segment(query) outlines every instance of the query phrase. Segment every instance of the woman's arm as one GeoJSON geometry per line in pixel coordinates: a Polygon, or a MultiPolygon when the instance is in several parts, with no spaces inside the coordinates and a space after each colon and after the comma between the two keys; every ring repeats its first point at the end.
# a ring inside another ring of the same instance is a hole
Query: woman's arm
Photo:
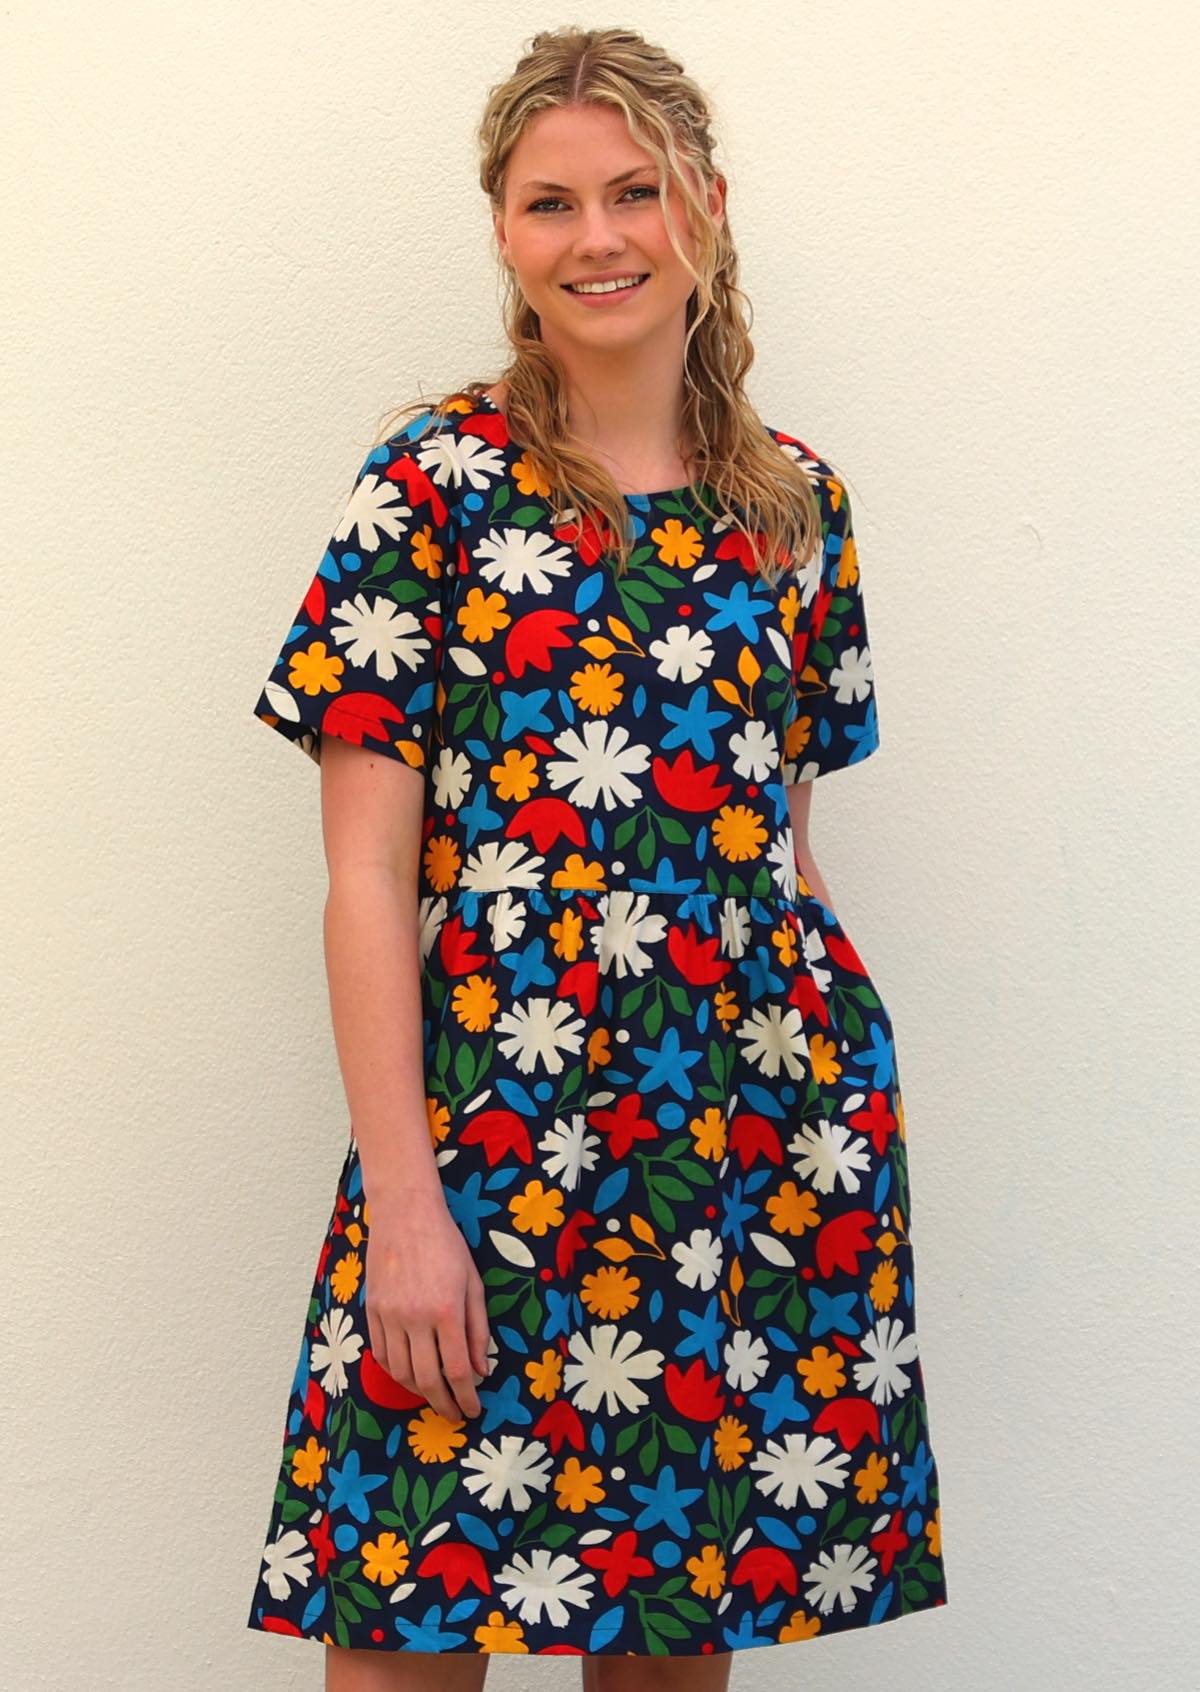
{"type": "Polygon", "coordinates": [[[425,776],[399,762],[323,734],[321,741],[322,826],[329,879],[324,921],[325,954],[334,1036],[368,1203],[366,1299],[372,1350],[385,1370],[451,1420],[480,1413],[475,1380],[487,1373],[488,1331],[482,1284],[463,1236],[450,1216],[434,1154],[426,1102],[417,893],[425,776]]]}
{"type": "Polygon", "coordinates": [[[830,895],[813,858],[808,836],[813,780],[786,784],[785,791],[788,800],[796,859],[802,876],[813,892],[833,911],[834,909],[830,895]]]}

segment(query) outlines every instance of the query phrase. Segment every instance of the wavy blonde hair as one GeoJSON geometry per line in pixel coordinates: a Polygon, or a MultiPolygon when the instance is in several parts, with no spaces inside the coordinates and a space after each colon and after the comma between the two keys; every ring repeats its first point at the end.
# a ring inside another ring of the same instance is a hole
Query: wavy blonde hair
{"type": "MultiPolygon", "coordinates": [[[[481,185],[494,212],[503,213],[507,164],[526,123],[544,109],[599,103],[623,112],[632,138],[656,159],[663,206],[671,180],[678,186],[697,247],[697,264],[690,264],[669,221],[666,229],[676,254],[697,282],[687,304],[680,458],[694,467],[690,491],[700,508],[715,518],[726,512],[746,539],[761,575],[774,586],[785,570],[803,565],[821,537],[820,509],[809,472],[773,440],[742,387],[755,354],[741,306],[750,304],[737,282],[738,260],[726,219],[716,223],[705,199],[716,175],[709,103],[675,59],[631,30],[564,28],[536,33],[509,79],[491,88],[478,131],[481,185]],[[703,489],[714,492],[720,505],[713,511],[703,489]],[[704,192],[697,194],[685,166],[699,179],[704,192]]],[[[503,263],[503,323],[513,354],[502,375],[506,390],[504,409],[510,438],[536,462],[557,501],[556,523],[571,515],[594,522],[620,574],[625,573],[633,547],[625,498],[610,475],[579,445],[569,429],[561,363],[541,339],[539,319],[527,303],[511,268],[503,263]]],[[[433,409],[432,428],[466,398],[475,401],[495,382],[472,380],[435,400],[412,401],[385,414],[374,446],[390,437],[399,418],[433,409]]]]}

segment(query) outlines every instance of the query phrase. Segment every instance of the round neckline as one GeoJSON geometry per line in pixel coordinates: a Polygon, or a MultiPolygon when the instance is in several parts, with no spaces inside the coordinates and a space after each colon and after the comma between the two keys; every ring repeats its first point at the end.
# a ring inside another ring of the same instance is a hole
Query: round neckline
{"type": "MultiPolygon", "coordinates": [[[[669,499],[677,499],[693,493],[694,485],[690,483],[675,487],[636,493],[622,493],[620,497],[629,502],[651,502],[669,499]]],[[[478,397],[479,401],[487,405],[497,415],[502,417],[506,415],[503,410],[491,396],[481,391],[478,397]]]]}

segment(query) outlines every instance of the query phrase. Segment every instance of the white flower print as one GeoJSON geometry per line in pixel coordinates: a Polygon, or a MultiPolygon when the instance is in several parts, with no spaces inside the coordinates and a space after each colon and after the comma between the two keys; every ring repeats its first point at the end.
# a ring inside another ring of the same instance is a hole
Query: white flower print
{"type": "Polygon", "coordinates": [[[439,809],[457,810],[465,800],[471,786],[473,775],[470,761],[465,754],[443,747],[435,755],[429,777],[435,802],[439,809]]]}
{"type": "Polygon", "coordinates": [[[781,1066],[790,1078],[800,1081],[809,1073],[809,1049],[803,1026],[802,1013],[794,1006],[771,1001],[760,1008],[752,1009],[737,1027],[737,1037],[745,1043],[747,1060],[756,1064],[765,1075],[773,1078],[779,1075],[781,1066]]]}
{"type": "Polygon", "coordinates": [[[488,1439],[483,1440],[479,1449],[465,1451],[460,1460],[461,1469],[477,1471],[464,1476],[464,1483],[470,1492],[479,1495],[479,1501],[484,1508],[498,1511],[510,1498],[512,1508],[518,1511],[528,1510],[534,1492],[545,1491],[552,1463],[545,1444],[541,1440],[524,1441],[517,1435],[502,1435],[498,1446],[488,1439]]]}
{"type": "Polygon", "coordinates": [[[362,551],[375,552],[381,545],[381,535],[389,541],[399,541],[405,534],[413,513],[405,498],[405,491],[401,484],[368,471],[359,480],[332,536],[334,542],[344,542],[356,535],[355,543],[362,551]]]}
{"type": "Polygon", "coordinates": [[[544,858],[530,854],[521,841],[494,841],[482,842],[471,854],[463,868],[458,885],[464,890],[483,892],[499,892],[511,887],[540,887],[543,877],[544,858]]]}
{"type": "Polygon", "coordinates": [[[873,677],[872,659],[869,646],[845,648],[838,662],[833,665],[829,673],[829,684],[839,703],[862,702],[871,696],[873,677]]]}
{"type": "Polygon", "coordinates": [[[913,1364],[919,1355],[915,1331],[905,1332],[902,1321],[884,1315],[859,1341],[868,1359],[853,1364],[856,1386],[861,1391],[870,1390],[873,1403],[886,1405],[909,1390],[912,1383],[902,1366],[913,1364]]]}
{"type": "Polygon", "coordinates": [[[824,1615],[828,1615],[839,1598],[844,1613],[856,1608],[859,1593],[870,1593],[875,1583],[874,1576],[877,1560],[865,1546],[841,1542],[821,1552],[804,1574],[806,1601],[824,1615]]]}
{"type": "Polygon", "coordinates": [[[497,476],[504,473],[503,452],[478,436],[465,434],[455,429],[446,429],[429,436],[413,449],[422,469],[439,488],[459,490],[464,484],[475,490],[484,490],[493,485],[497,476]]]}
{"type": "Polygon", "coordinates": [[[644,975],[655,965],[656,959],[645,947],[655,945],[663,939],[668,929],[667,917],[660,912],[649,910],[649,895],[624,889],[611,892],[604,902],[603,919],[592,931],[601,973],[613,973],[619,980],[630,974],[637,976],[644,975]]]}
{"type": "Polygon", "coordinates": [[[729,734],[728,741],[734,769],[741,778],[761,784],[768,781],[780,766],[780,747],[778,739],[770,725],[760,719],[749,719],[744,728],[729,734]]]}
{"type": "Polygon", "coordinates": [[[750,1468],[762,1472],[755,1484],[766,1495],[776,1494],[775,1501],[779,1508],[790,1511],[796,1507],[798,1495],[802,1492],[807,1506],[815,1509],[825,1504],[829,1496],[828,1489],[843,1489],[846,1484],[846,1471],[851,1461],[850,1453],[839,1450],[835,1441],[822,1435],[809,1439],[801,1433],[787,1433],[781,1440],[769,1439],[750,1464],[750,1468]]]}
{"type": "Polygon", "coordinates": [[[723,1260],[723,1241],[708,1229],[696,1229],[691,1232],[687,1241],[678,1241],[671,1247],[671,1255],[679,1265],[675,1275],[686,1287],[709,1291],[714,1287],[720,1274],[723,1260]]]}
{"type": "Polygon", "coordinates": [[[831,1192],[839,1179],[847,1192],[858,1192],[861,1186],[860,1173],[869,1174],[872,1166],[868,1142],[864,1135],[854,1132],[847,1125],[822,1119],[817,1124],[805,1123],[788,1145],[788,1152],[793,1156],[796,1173],[817,1191],[823,1193],[831,1192]]]}
{"type": "Polygon", "coordinates": [[[637,1410],[648,1401],[648,1395],[634,1383],[639,1379],[654,1379],[662,1372],[663,1354],[655,1349],[638,1352],[642,1335],[629,1327],[620,1332],[615,1324],[602,1324],[591,1328],[589,1340],[579,1330],[572,1333],[568,1342],[569,1352],[575,1361],[566,1363],[563,1385],[579,1409],[590,1412],[597,1410],[603,1398],[606,1415],[612,1416],[620,1409],[637,1410]]]}
{"type": "Polygon", "coordinates": [[[319,1326],[324,1340],[314,1342],[311,1349],[311,1367],[314,1373],[322,1371],[321,1386],[332,1396],[339,1396],[346,1390],[348,1383],[346,1364],[359,1358],[363,1344],[362,1336],[355,1331],[349,1311],[343,1307],[334,1307],[322,1315],[319,1326]]]}
{"type": "Polygon", "coordinates": [[[548,532],[511,526],[498,530],[494,528],[476,542],[474,554],[477,572],[481,579],[497,586],[505,595],[528,590],[536,594],[550,596],[556,578],[567,579],[573,567],[571,550],[560,543],[548,532]]]}
{"type": "Polygon", "coordinates": [[[504,890],[489,902],[486,918],[490,925],[492,950],[498,954],[507,949],[524,932],[528,916],[526,902],[515,897],[512,892],[504,890]]]}
{"type": "Polygon", "coordinates": [[[557,1119],[538,1143],[539,1150],[546,1154],[542,1159],[542,1165],[550,1180],[559,1182],[564,1189],[570,1191],[577,1187],[582,1169],[590,1170],[596,1166],[599,1136],[588,1131],[585,1114],[577,1112],[567,1119],[557,1119]]]}
{"type": "Polygon", "coordinates": [[[693,685],[712,664],[715,653],[710,635],[703,629],[690,629],[682,622],[669,626],[663,637],[650,642],[647,649],[658,665],[659,674],[667,681],[687,686],[693,685]]]}
{"type": "Polygon", "coordinates": [[[301,1588],[307,1586],[311,1577],[313,1553],[304,1534],[295,1529],[282,1529],[275,1540],[266,1545],[263,1555],[263,1578],[272,1598],[281,1602],[288,1600],[292,1583],[301,1588]]]}
{"type": "Polygon", "coordinates": [[[785,832],[775,836],[768,847],[765,856],[770,864],[773,879],[787,899],[795,899],[798,892],[798,878],[794,838],[785,832]]]}
{"type": "Polygon", "coordinates": [[[496,1575],[497,1585],[510,1588],[509,1603],[519,1600],[515,1607],[521,1620],[528,1623],[540,1622],[544,1609],[552,1626],[563,1627],[569,1620],[568,1604],[585,1609],[590,1602],[594,1574],[580,1571],[579,1561],[565,1554],[555,1555],[545,1548],[534,1548],[527,1558],[519,1553],[496,1575]]]}
{"type": "Polygon", "coordinates": [[[757,1384],[769,1367],[769,1353],[767,1345],[761,1336],[751,1334],[744,1327],[735,1330],[723,1350],[726,1367],[726,1378],[735,1390],[748,1391],[757,1384]]]}
{"type": "Polygon", "coordinates": [[[744,902],[732,897],[727,897],[721,902],[719,924],[722,947],[730,958],[739,958],[744,954],[750,931],[750,918],[744,902]]]}
{"type": "Polygon", "coordinates": [[[569,1002],[536,995],[517,1002],[497,1018],[494,1027],[500,1049],[507,1058],[515,1058],[517,1068],[524,1074],[533,1071],[540,1059],[548,1074],[561,1074],[564,1067],[563,1054],[577,1055],[581,1049],[585,1020],[575,1014],[569,1002]]]}
{"type": "Polygon", "coordinates": [[[602,799],[606,810],[634,806],[645,798],[642,785],[630,778],[644,772],[650,766],[650,747],[632,740],[629,731],[621,722],[610,726],[601,720],[589,719],[556,735],[553,744],[564,755],[547,761],[544,772],[553,790],[568,788],[571,803],[582,809],[597,809],[602,799]]]}
{"type": "Polygon", "coordinates": [[[418,902],[418,937],[419,955],[422,968],[427,963],[448,911],[448,904],[444,895],[424,895],[418,902]]]}
{"type": "MultiPolygon", "coordinates": [[[[356,669],[364,669],[373,662],[373,673],[381,682],[395,681],[402,665],[409,671],[418,672],[425,668],[432,643],[414,612],[401,607],[384,594],[364,589],[333,607],[333,616],[344,625],[330,624],[330,637],[344,653],[349,665],[356,669]]],[[[430,600],[427,608],[437,612],[437,600],[430,600]]]]}

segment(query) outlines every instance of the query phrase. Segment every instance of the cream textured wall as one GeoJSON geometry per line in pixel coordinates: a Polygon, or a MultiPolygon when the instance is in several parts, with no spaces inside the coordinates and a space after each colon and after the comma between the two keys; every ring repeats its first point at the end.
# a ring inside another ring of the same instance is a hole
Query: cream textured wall
{"type": "MultiPolygon", "coordinates": [[[[895,1017],[907,1107],[922,1353],[942,1480],[949,1606],[874,1633],[749,1654],[734,1671],[738,1692],[885,1685],[893,1692],[1194,1686],[1200,1677],[1194,1601],[1197,1201],[1196,1022],[1197,255],[1194,100],[1200,53],[1192,7],[1107,3],[628,4],[615,12],[541,6],[12,0],[4,9],[4,355],[5,909],[3,1530],[0,1534],[0,1683],[65,1692],[318,1688],[322,1651],[245,1629],[303,1309],[343,1147],[344,1111],[327,1015],[319,930],[324,887],[316,771],[249,715],[266,666],[385,406],[500,367],[490,239],[470,138],[485,91],[539,26],[625,22],[672,46],[715,97],[758,353],[751,389],[765,419],[802,435],[848,472],[872,625],[883,752],[817,787],[813,838],[832,892],[895,1017]]],[[[569,1665],[498,1663],[497,1688],[567,1687],[569,1665]]]]}

